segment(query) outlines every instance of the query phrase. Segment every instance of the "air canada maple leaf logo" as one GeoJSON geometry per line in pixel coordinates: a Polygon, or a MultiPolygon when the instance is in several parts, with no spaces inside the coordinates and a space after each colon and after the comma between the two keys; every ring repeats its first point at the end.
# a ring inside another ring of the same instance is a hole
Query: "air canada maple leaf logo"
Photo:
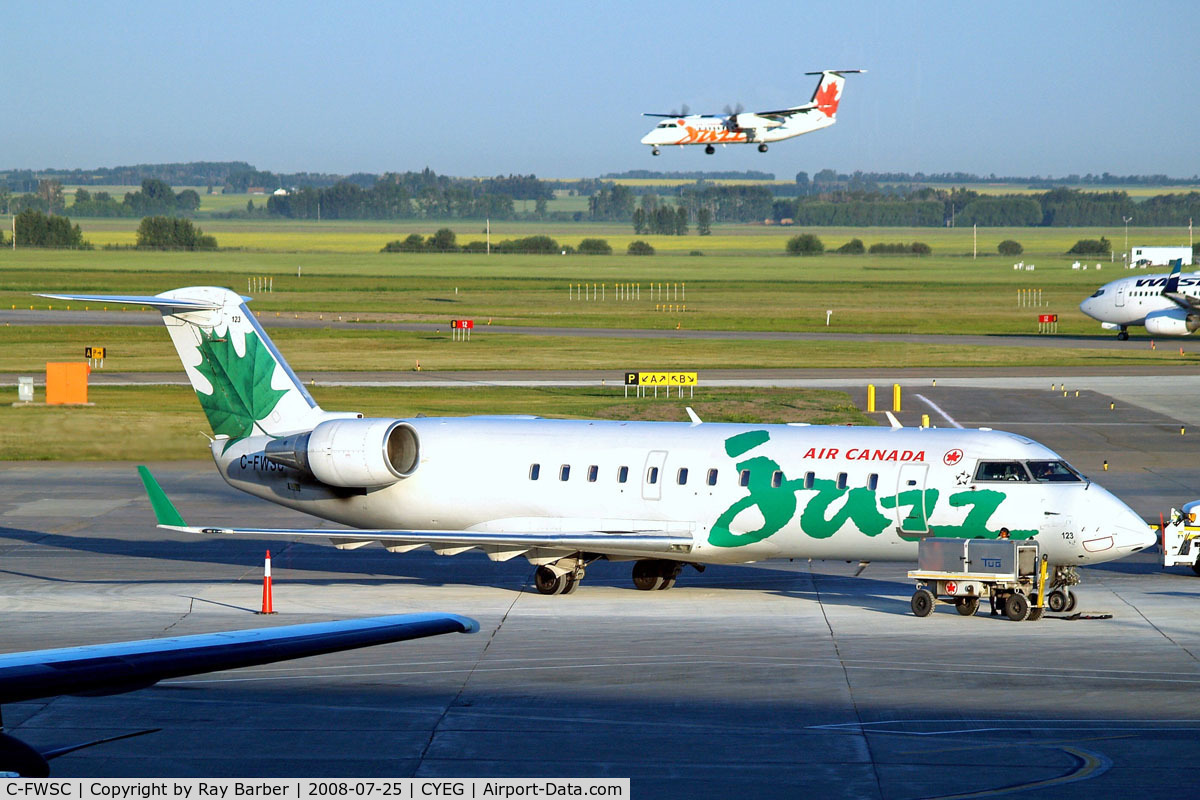
{"type": "Polygon", "coordinates": [[[816,95],[815,100],[818,110],[829,117],[835,116],[837,111],[839,102],[838,95],[838,86],[834,83],[830,83],[819,89],[816,95]]]}
{"type": "Polygon", "coordinates": [[[257,337],[243,332],[243,356],[238,356],[231,339],[235,335],[231,330],[224,338],[213,332],[202,332],[198,348],[202,357],[201,363],[195,368],[211,383],[213,390],[210,395],[197,391],[197,396],[215,435],[228,435],[226,449],[234,442],[252,434],[256,423],[271,413],[287,391],[270,388],[276,365],[275,360],[257,337]]]}

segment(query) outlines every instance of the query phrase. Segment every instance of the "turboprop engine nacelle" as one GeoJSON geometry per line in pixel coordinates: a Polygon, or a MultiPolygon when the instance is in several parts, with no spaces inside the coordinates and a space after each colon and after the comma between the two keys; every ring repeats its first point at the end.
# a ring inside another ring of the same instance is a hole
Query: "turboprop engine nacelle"
{"type": "Polygon", "coordinates": [[[419,463],[419,441],[415,428],[399,419],[333,419],[319,424],[312,431],[274,440],[266,444],[263,451],[269,460],[307,473],[326,485],[353,488],[367,488],[387,486],[412,475],[419,463]]]}
{"type": "Polygon", "coordinates": [[[1181,309],[1177,311],[1173,310],[1153,313],[1146,317],[1144,325],[1148,333],[1152,335],[1171,336],[1182,336],[1191,334],[1200,328],[1200,316],[1189,314],[1181,309]]]}

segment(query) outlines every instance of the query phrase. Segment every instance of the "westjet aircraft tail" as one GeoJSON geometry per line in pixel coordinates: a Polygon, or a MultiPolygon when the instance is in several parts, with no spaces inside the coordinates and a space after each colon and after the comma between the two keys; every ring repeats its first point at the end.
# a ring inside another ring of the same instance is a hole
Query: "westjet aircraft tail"
{"type": "Polygon", "coordinates": [[[232,441],[259,434],[277,437],[308,430],[327,418],[356,415],[326,414],[310,396],[246,305],[249,299],[227,289],[215,287],[187,287],[152,296],[135,296],[44,294],[59,299],[151,306],[159,310],[214,435],[232,441]]]}

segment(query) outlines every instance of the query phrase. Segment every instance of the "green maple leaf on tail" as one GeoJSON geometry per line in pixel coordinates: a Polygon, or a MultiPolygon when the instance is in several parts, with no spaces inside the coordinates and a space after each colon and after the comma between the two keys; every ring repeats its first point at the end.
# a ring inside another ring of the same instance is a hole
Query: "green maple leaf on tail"
{"type": "Polygon", "coordinates": [[[198,346],[202,359],[196,370],[212,384],[213,392],[207,395],[197,390],[197,396],[215,435],[228,435],[225,450],[234,442],[252,434],[256,423],[270,414],[287,391],[270,388],[276,365],[274,358],[256,336],[244,334],[244,356],[239,357],[231,340],[232,332],[223,338],[201,330],[201,341],[198,346]]]}

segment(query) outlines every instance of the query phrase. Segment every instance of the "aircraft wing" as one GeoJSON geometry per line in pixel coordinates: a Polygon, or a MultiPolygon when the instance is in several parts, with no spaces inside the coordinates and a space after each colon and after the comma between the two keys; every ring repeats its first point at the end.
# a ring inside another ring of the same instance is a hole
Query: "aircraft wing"
{"type": "Polygon", "coordinates": [[[1161,294],[1169,299],[1185,310],[1189,311],[1200,310],[1200,300],[1179,292],[1178,287],[1181,275],[1182,259],[1176,259],[1171,262],[1172,270],[1161,294]]]}
{"type": "Polygon", "coordinates": [[[0,655],[0,703],[20,702],[63,694],[89,696],[116,694],[148,687],[161,680],[188,675],[244,667],[453,632],[477,632],[479,624],[468,617],[439,613],[396,615],[223,632],[14,653],[0,655]]]}
{"type": "Polygon", "coordinates": [[[753,112],[758,116],[762,117],[775,118],[788,117],[797,114],[804,113],[815,110],[818,106],[814,103],[809,103],[804,105],[786,109],[753,112]]]}
{"type": "MultiPolygon", "coordinates": [[[[92,696],[114,694],[145,688],[165,679],[268,663],[453,632],[474,633],[480,627],[473,619],[444,613],[424,613],[314,623],[14,653],[0,655],[0,703],[24,701],[66,694],[92,696]]],[[[48,750],[39,750],[7,734],[0,733],[0,776],[14,774],[26,777],[48,777],[48,760],[80,749],[157,731],[149,729],[48,750]]]]}
{"type": "Polygon", "coordinates": [[[379,529],[289,529],[242,527],[188,526],[147,468],[139,466],[139,472],[147,491],[160,528],[195,534],[231,534],[328,539],[339,549],[352,549],[376,542],[396,553],[427,546],[442,555],[452,555],[478,548],[494,560],[505,560],[521,555],[533,555],[538,558],[568,555],[581,552],[623,557],[669,556],[682,559],[691,551],[694,541],[690,534],[668,532],[665,528],[614,531],[600,530],[566,532],[437,530],[379,529]]]}

